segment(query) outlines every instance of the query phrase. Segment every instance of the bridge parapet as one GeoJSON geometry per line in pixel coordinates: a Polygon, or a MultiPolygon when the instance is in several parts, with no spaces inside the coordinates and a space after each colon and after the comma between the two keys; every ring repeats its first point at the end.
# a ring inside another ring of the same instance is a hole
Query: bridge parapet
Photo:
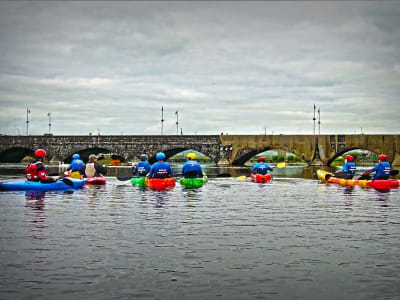
{"type": "Polygon", "coordinates": [[[16,162],[9,159],[12,155],[16,160],[21,159],[28,154],[32,155],[34,150],[38,148],[45,148],[51,158],[63,161],[69,158],[75,153],[81,153],[87,150],[100,152],[102,151],[114,153],[126,160],[138,158],[141,153],[147,153],[153,162],[155,154],[161,151],[165,152],[168,158],[184,150],[191,149],[198,151],[208,156],[216,163],[225,160],[232,165],[241,165],[258,153],[272,149],[290,151],[310,164],[317,162],[326,165],[330,164],[337,156],[354,149],[366,149],[378,154],[384,153],[388,155],[391,162],[395,165],[400,165],[400,135],[396,134],[388,135],[376,135],[357,134],[353,135],[212,135],[195,135],[131,136],[127,135],[117,136],[105,136],[101,135],[89,136],[0,136],[0,162],[16,162]]]}

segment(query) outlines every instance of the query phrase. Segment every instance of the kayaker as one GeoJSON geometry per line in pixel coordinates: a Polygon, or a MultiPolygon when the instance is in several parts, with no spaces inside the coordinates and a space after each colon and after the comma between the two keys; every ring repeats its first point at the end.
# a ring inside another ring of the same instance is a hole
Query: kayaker
{"type": "Polygon", "coordinates": [[[354,157],[350,155],[346,155],[345,158],[345,163],[343,166],[341,171],[339,171],[335,172],[335,177],[347,179],[352,179],[355,174],[356,169],[356,165],[354,161],[354,157]]]}
{"type": "Polygon", "coordinates": [[[369,179],[369,175],[368,174],[372,172],[376,172],[375,173],[373,180],[380,179],[388,179],[390,175],[391,170],[391,166],[389,162],[386,160],[388,159],[387,155],[382,154],[378,156],[378,164],[374,167],[364,172],[360,175],[359,179],[369,179]]]}
{"type": "Polygon", "coordinates": [[[70,177],[75,178],[81,178],[81,174],[80,171],[84,165],[83,161],[80,159],[80,155],[78,154],[73,154],[72,159],[73,159],[71,163],[68,167],[67,170],[70,174],[70,177]]]}
{"type": "Polygon", "coordinates": [[[203,177],[203,173],[201,165],[196,161],[197,157],[198,156],[194,153],[188,153],[187,156],[187,160],[184,164],[182,168],[182,173],[185,178],[196,178],[203,177]]]}
{"type": "Polygon", "coordinates": [[[37,149],[34,153],[36,160],[32,163],[28,164],[28,165],[25,169],[25,176],[28,181],[34,181],[44,183],[52,183],[58,180],[61,177],[55,176],[57,177],[48,177],[46,173],[44,162],[44,158],[45,158],[47,154],[45,150],[41,149],[37,149]]]}
{"type": "Polygon", "coordinates": [[[97,156],[93,154],[89,155],[89,160],[87,164],[83,166],[80,172],[85,176],[83,177],[96,177],[106,175],[107,171],[106,166],[101,164],[97,162],[97,156]]]}
{"type": "Polygon", "coordinates": [[[255,174],[259,174],[264,175],[268,174],[268,171],[273,171],[273,168],[271,167],[266,163],[265,162],[265,158],[263,157],[259,157],[258,162],[256,165],[255,164],[251,170],[251,173],[255,174]]]}
{"type": "Polygon", "coordinates": [[[153,164],[150,170],[149,175],[150,178],[164,178],[173,177],[173,172],[168,162],[164,162],[165,158],[166,157],[164,153],[160,152],[156,154],[156,158],[157,162],[153,164]]]}
{"type": "Polygon", "coordinates": [[[132,171],[132,172],[135,176],[137,174],[140,176],[146,176],[149,172],[151,168],[151,164],[148,161],[148,156],[145,154],[141,154],[140,157],[140,162],[135,166],[133,166],[132,171]]]}

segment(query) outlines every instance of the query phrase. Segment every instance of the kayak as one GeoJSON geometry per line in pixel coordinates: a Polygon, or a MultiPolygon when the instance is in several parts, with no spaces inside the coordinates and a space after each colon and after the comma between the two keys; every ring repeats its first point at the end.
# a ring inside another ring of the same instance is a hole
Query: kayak
{"type": "Polygon", "coordinates": [[[72,182],[73,186],[67,184],[60,180],[52,183],[46,183],[48,184],[38,182],[30,181],[24,181],[4,182],[0,182],[0,190],[29,191],[42,191],[59,190],[78,189],[83,187],[87,180],[85,179],[78,179],[68,178],[69,181],[72,182]]]}
{"type": "Polygon", "coordinates": [[[262,183],[268,182],[271,181],[272,177],[270,174],[263,175],[261,174],[253,174],[252,176],[251,174],[251,179],[253,182],[262,183]]]}
{"type": "Polygon", "coordinates": [[[145,185],[146,177],[133,177],[131,180],[132,185],[138,185],[143,186],[145,185]]]}
{"type": "Polygon", "coordinates": [[[343,186],[351,186],[358,185],[365,188],[371,187],[377,189],[390,189],[399,187],[399,181],[394,179],[389,179],[385,180],[381,179],[373,180],[367,180],[349,179],[345,179],[334,177],[334,174],[323,170],[317,170],[317,175],[321,182],[325,183],[329,182],[331,183],[335,183],[339,184],[343,186]]]}
{"type": "Polygon", "coordinates": [[[194,178],[183,178],[180,180],[180,184],[184,186],[186,188],[198,188],[202,186],[209,181],[206,175],[202,176],[204,177],[194,178]]]}
{"type": "Polygon", "coordinates": [[[175,178],[171,177],[172,178],[162,178],[164,179],[156,178],[146,178],[145,183],[145,185],[153,189],[158,190],[162,190],[167,188],[171,188],[175,186],[175,178]]]}
{"type": "Polygon", "coordinates": [[[87,184],[94,185],[105,185],[106,183],[106,178],[103,176],[99,176],[95,177],[90,177],[86,178],[87,180],[87,184]]]}

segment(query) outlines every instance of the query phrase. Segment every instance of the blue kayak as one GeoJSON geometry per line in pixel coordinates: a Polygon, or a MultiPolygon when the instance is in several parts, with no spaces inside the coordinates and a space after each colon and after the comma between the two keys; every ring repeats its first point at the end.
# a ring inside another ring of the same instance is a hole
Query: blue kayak
{"type": "Polygon", "coordinates": [[[64,180],[72,184],[71,185],[64,183],[61,179],[53,183],[48,183],[46,184],[38,182],[28,181],[0,182],[0,190],[28,191],[42,191],[59,190],[78,189],[83,187],[87,180],[85,179],[77,179],[69,178],[64,180]]]}

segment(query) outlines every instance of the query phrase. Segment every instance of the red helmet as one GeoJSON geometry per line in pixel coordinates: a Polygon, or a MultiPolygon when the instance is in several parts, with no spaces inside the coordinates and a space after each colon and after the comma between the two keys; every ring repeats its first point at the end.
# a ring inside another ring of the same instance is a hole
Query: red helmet
{"type": "Polygon", "coordinates": [[[350,155],[346,155],[345,157],[349,162],[353,162],[354,161],[354,157],[350,155]]]}
{"type": "Polygon", "coordinates": [[[378,156],[378,160],[385,161],[388,159],[388,156],[383,154],[378,156]]]}
{"type": "Polygon", "coordinates": [[[45,157],[47,154],[45,150],[41,149],[37,149],[34,154],[36,158],[37,157],[45,157]]]}
{"type": "Polygon", "coordinates": [[[263,157],[259,157],[258,161],[261,162],[265,162],[265,158],[263,157]]]}

